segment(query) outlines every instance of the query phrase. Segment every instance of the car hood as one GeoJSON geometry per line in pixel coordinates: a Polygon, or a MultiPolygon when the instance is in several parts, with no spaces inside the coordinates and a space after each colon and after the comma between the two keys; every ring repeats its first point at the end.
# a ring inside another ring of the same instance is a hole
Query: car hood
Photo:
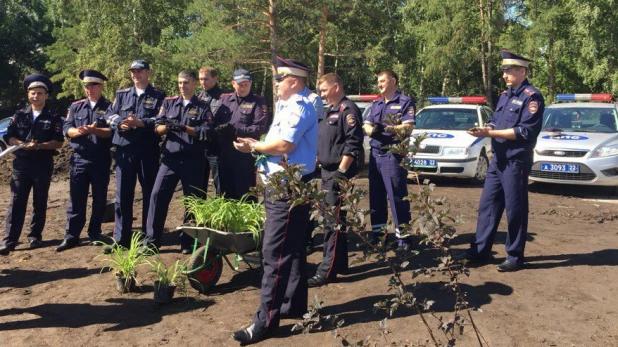
{"type": "Polygon", "coordinates": [[[435,145],[451,147],[469,147],[477,143],[481,142],[482,138],[478,138],[470,135],[464,130],[446,130],[414,129],[411,136],[417,136],[426,132],[427,137],[422,143],[426,145],[435,145]]]}
{"type": "Polygon", "coordinates": [[[550,133],[543,131],[539,135],[535,149],[580,149],[591,150],[612,142],[618,141],[618,133],[607,133],[585,132],[562,132],[559,137],[554,137],[550,136],[550,133]]]}

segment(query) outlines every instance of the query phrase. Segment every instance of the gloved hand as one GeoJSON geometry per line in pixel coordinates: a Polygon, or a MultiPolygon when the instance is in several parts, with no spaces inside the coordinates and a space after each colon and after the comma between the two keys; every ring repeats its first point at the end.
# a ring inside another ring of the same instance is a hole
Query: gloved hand
{"type": "Polygon", "coordinates": [[[169,121],[165,123],[167,129],[169,133],[170,132],[184,133],[186,130],[186,126],[184,125],[169,121]]]}
{"type": "Polygon", "coordinates": [[[229,123],[225,123],[217,126],[214,129],[219,138],[223,141],[232,141],[236,139],[236,129],[233,124],[229,123]]]}
{"type": "Polygon", "coordinates": [[[382,135],[383,132],[385,132],[385,128],[381,123],[377,123],[373,125],[373,129],[370,135],[369,136],[374,139],[379,139],[382,135]]]}
{"type": "Polygon", "coordinates": [[[333,174],[333,176],[334,178],[342,181],[346,181],[348,180],[344,173],[338,170],[336,170],[333,174]]]}

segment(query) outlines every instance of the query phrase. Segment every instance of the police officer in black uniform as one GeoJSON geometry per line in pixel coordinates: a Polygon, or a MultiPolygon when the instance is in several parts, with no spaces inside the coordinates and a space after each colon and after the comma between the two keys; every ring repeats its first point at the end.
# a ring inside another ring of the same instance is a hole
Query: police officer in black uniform
{"type": "Polygon", "coordinates": [[[109,172],[111,161],[111,140],[112,132],[105,119],[106,112],[112,102],[102,96],[103,84],[108,78],[98,71],[87,69],[81,71],[78,76],[82,82],[87,98],[74,102],[70,107],[64,124],[63,131],[66,137],[70,138],[70,147],[74,150],[71,159],[70,184],[70,198],[67,210],[66,234],[64,240],[55,250],[59,252],[75,247],[79,244],[79,236],[86,222],[86,211],[89,187],[92,186],[92,208],[88,232],[91,241],[99,240],[101,233],[101,225],[106,204],[108,187],[110,177],[109,172]]]}
{"type": "Polygon", "coordinates": [[[528,223],[528,178],[532,164],[533,150],[542,126],[542,116],[544,112],[544,99],[540,91],[531,85],[526,76],[530,60],[510,51],[501,50],[503,78],[508,88],[499,98],[495,111],[485,126],[472,128],[468,132],[471,136],[482,137],[491,137],[494,156],[489,166],[478,210],[478,219],[476,233],[469,250],[456,258],[484,262],[489,259],[495,236],[503,213],[506,208],[508,229],[505,244],[507,255],[506,260],[497,267],[497,271],[504,272],[518,271],[523,265],[528,223]]]}
{"type": "MultiPolygon", "coordinates": [[[[340,211],[341,203],[339,195],[341,181],[352,177],[358,172],[357,158],[362,149],[363,137],[361,113],[355,103],[346,98],[341,77],[334,73],[328,73],[320,78],[318,84],[321,95],[332,107],[326,112],[325,117],[319,124],[318,161],[321,166],[321,189],[327,191],[324,202],[329,209],[335,207],[341,224],[345,223],[345,211],[340,211]]],[[[324,226],[323,259],[317,270],[315,275],[308,280],[309,287],[316,287],[334,281],[338,273],[346,272],[348,267],[347,240],[345,229],[335,230],[334,224],[324,226]]]]}
{"type": "Polygon", "coordinates": [[[33,190],[33,210],[31,224],[31,230],[28,236],[31,250],[42,245],[42,232],[45,226],[48,194],[54,164],[53,157],[55,150],[61,147],[64,140],[62,133],[62,119],[46,105],[46,101],[52,91],[52,82],[48,77],[40,74],[34,74],[24,78],[23,87],[26,92],[30,106],[16,111],[9,124],[3,140],[10,146],[21,146],[14,151],[13,170],[11,178],[11,198],[6,219],[6,233],[0,245],[0,255],[7,255],[16,247],[24,223],[29,193],[33,190]]]}
{"type": "Polygon", "coordinates": [[[238,137],[258,139],[265,133],[268,122],[268,110],[264,98],[251,90],[252,81],[249,72],[243,69],[234,71],[232,83],[235,92],[231,94],[223,94],[221,101],[221,106],[215,116],[216,131],[219,139],[220,163],[219,167],[221,187],[221,192],[226,198],[239,199],[245,194],[249,192],[250,188],[256,185],[256,174],[255,159],[248,153],[243,153],[235,150],[232,143],[238,137]]]}
{"type": "MultiPolygon", "coordinates": [[[[218,76],[218,72],[213,66],[204,66],[199,71],[199,78],[200,84],[203,90],[198,92],[196,95],[199,99],[210,105],[211,112],[213,116],[216,115],[218,109],[221,104],[220,100],[221,96],[224,92],[217,83],[218,76]]],[[[207,142],[206,147],[206,163],[204,171],[204,180],[202,190],[206,193],[211,173],[216,194],[220,195],[219,164],[219,157],[217,144],[214,142],[207,142]]]]}
{"type": "MultiPolygon", "coordinates": [[[[128,247],[130,243],[132,232],[133,206],[136,181],[139,180],[142,190],[142,232],[146,233],[147,216],[151,194],[159,164],[159,147],[160,137],[154,132],[155,120],[165,96],[164,92],[153,87],[149,84],[150,68],[148,62],[141,60],[134,60],[129,68],[134,85],[132,88],[118,90],[114,101],[107,112],[106,117],[113,132],[112,144],[116,147],[115,157],[116,169],[116,193],[114,239],[120,245],[128,247]]],[[[104,252],[111,252],[111,246],[104,248],[104,252]]]]}
{"type": "MultiPolygon", "coordinates": [[[[161,240],[169,205],[178,182],[182,183],[183,192],[185,196],[203,196],[199,188],[203,184],[205,159],[204,154],[205,146],[211,132],[210,122],[212,115],[208,104],[199,100],[195,94],[195,89],[198,83],[198,79],[194,72],[185,70],[178,74],[178,84],[181,95],[165,98],[160,113],[156,120],[156,132],[161,136],[166,135],[161,151],[163,156],[151,197],[147,228],[147,236],[144,242],[144,247],[161,247],[161,240]]],[[[180,236],[181,250],[183,254],[191,254],[193,239],[181,232],[180,236]]]]}

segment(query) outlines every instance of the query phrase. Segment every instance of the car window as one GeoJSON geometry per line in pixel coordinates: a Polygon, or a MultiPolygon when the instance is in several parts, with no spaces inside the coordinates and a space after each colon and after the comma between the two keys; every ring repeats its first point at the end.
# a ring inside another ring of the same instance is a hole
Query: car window
{"type": "Polygon", "coordinates": [[[543,118],[543,129],[550,128],[558,128],[565,131],[582,132],[589,132],[608,133],[617,132],[617,113],[615,108],[601,108],[579,107],[574,107],[570,108],[547,108],[544,113],[543,118]]]}
{"type": "Polygon", "coordinates": [[[490,109],[484,108],[483,109],[482,116],[483,126],[487,124],[488,120],[493,114],[493,113],[490,109]]]}
{"type": "Polygon", "coordinates": [[[453,130],[467,130],[472,127],[479,126],[478,121],[478,117],[476,109],[424,109],[416,115],[416,129],[430,129],[453,130]]]}

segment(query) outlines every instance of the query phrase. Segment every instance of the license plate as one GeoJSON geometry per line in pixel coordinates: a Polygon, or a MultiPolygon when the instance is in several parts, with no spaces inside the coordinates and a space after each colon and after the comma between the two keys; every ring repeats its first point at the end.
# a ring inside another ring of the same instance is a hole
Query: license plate
{"type": "Polygon", "coordinates": [[[437,162],[436,160],[422,159],[414,159],[413,162],[414,167],[432,168],[436,168],[437,166],[437,162]]]}
{"type": "Polygon", "coordinates": [[[575,164],[563,164],[545,163],[541,163],[541,171],[553,172],[574,173],[579,173],[579,165],[575,164]]]}

